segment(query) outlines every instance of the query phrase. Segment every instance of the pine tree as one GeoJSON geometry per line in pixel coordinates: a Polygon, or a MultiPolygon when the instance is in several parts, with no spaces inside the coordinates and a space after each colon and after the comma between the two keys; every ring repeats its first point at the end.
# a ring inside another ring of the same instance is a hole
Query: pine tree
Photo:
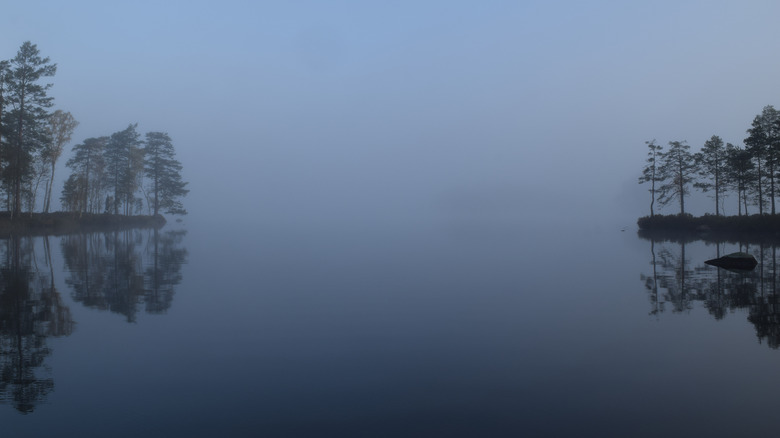
{"type": "Polygon", "coordinates": [[[4,134],[6,141],[3,154],[6,158],[5,180],[12,199],[12,211],[15,215],[21,212],[22,189],[23,182],[30,177],[32,156],[47,143],[45,124],[48,115],[46,110],[53,105],[53,98],[46,96],[51,84],[43,85],[39,83],[41,78],[53,76],[56,72],[56,64],[51,64],[49,58],[42,58],[36,45],[27,41],[22,45],[14,58],[10,60],[8,70],[4,78],[5,95],[3,99],[5,105],[10,106],[10,112],[3,116],[4,134]]]}
{"type": "Polygon", "coordinates": [[[651,185],[649,191],[651,195],[650,210],[650,216],[654,217],[654,206],[657,192],[656,183],[661,181],[661,176],[658,161],[662,152],[662,146],[655,143],[655,139],[644,143],[648,146],[648,152],[646,162],[647,163],[643,170],[643,174],[639,179],[639,184],[648,183],[648,181],[651,185]]]}
{"type": "Polygon", "coordinates": [[[770,105],[763,108],[762,113],[754,118],[751,128],[747,130],[748,135],[744,142],[757,164],[758,180],[758,191],[759,213],[764,214],[764,198],[768,195],[771,205],[771,214],[775,214],[775,172],[780,156],[779,150],[780,134],[777,129],[777,124],[780,119],[780,113],[770,105]],[[763,192],[764,180],[769,184],[769,194],[763,192]]]}
{"type": "Polygon", "coordinates": [[[65,164],[72,169],[72,173],[66,183],[62,198],[63,204],[71,206],[71,210],[81,212],[96,212],[100,211],[105,175],[104,151],[108,142],[108,137],[101,137],[97,138],[88,138],[73,148],[73,155],[65,164]]]}
{"type": "Polygon", "coordinates": [[[665,205],[677,198],[680,204],[680,215],[685,214],[685,197],[689,192],[689,187],[697,170],[697,167],[693,156],[690,152],[690,146],[684,141],[670,141],[668,150],[662,154],[662,164],[660,168],[663,184],[659,189],[659,204],[665,205]]]}
{"type": "Polygon", "coordinates": [[[104,152],[107,176],[107,188],[113,191],[113,214],[119,214],[119,206],[125,202],[125,213],[128,213],[128,204],[132,203],[133,197],[138,187],[137,178],[141,171],[143,162],[140,156],[140,135],[136,132],[137,124],[130,124],[125,130],[113,133],[110,138],[104,152]]]}
{"type": "Polygon", "coordinates": [[[712,190],[714,191],[715,205],[715,216],[719,215],[720,211],[719,207],[722,193],[726,186],[726,179],[727,155],[725,146],[723,140],[714,134],[710,139],[706,141],[700,152],[696,153],[694,157],[698,166],[702,179],[693,185],[705,192],[712,190]]]}
{"type": "Polygon", "coordinates": [[[745,150],[728,143],[726,146],[728,164],[726,168],[727,178],[733,188],[737,191],[738,211],[738,215],[741,216],[743,208],[746,216],[748,213],[748,194],[754,187],[757,177],[754,163],[750,153],[745,150]]]}
{"type": "Polygon", "coordinates": [[[182,181],[181,174],[182,166],[175,158],[175,153],[172,141],[167,133],[157,132],[148,132],[146,136],[146,142],[144,150],[145,173],[150,182],[150,191],[152,195],[152,206],[153,214],[157,215],[161,210],[169,214],[187,214],[179,199],[190,191],[184,187],[188,184],[182,181]]]}

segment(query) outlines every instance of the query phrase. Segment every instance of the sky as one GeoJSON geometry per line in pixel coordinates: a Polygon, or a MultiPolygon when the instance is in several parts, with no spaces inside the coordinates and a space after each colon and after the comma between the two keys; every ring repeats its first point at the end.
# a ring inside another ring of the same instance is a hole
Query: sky
{"type": "MultiPolygon", "coordinates": [[[[0,59],[11,59],[24,41],[31,41],[59,67],[50,92],[57,108],[69,111],[80,121],[71,146],[89,137],[108,135],[137,122],[139,132],[164,131],[171,135],[192,193],[184,200],[192,218],[211,216],[242,223],[281,212],[306,220],[326,220],[365,214],[409,216],[427,208],[544,218],[597,217],[607,211],[630,219],[646,213],[648,194],[636,183],[646,154],[645,141],[686,140],[695,150],[714,134],[740,145],[754,116],[766,105],[780,105],[780,59],[778,55],[780,3],[772,1],[438,1],[135,1],[29,1],[6,4],[0,17],[0,59]]],[[[57,169],[61,177],[68,173],[63,161],[57,169]]]]}

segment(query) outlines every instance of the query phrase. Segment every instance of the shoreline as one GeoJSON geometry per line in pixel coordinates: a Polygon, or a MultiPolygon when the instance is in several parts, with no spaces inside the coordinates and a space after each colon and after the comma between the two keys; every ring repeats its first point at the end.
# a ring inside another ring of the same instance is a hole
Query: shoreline
{"type": "Polygon", "coordinates": [[[131,216],[108,214],[97,214],[85,213],[81,214],[69,212],[35,213],[23,213],[12,219],[10,212],[4,211],[0,213],[0,237],[15,235],[35,236],[40,235],[60,235],[73,233],[86,232],[115,231],[138,228],[160,228],[166,224],[165,218],[161,215],[154,216],[148,215],[137,215],[131,216]]]}
{"type": "Polygon", "coordinates": [[[689,214],[678,215],[660,215],[640,217],[637,221],[639,237],[667,240],[684,241],[700,240],[711,241],[780,241],[780,214],[770,215],[717,216],[708,214],[701,216],[693,216],[689,214]]]}

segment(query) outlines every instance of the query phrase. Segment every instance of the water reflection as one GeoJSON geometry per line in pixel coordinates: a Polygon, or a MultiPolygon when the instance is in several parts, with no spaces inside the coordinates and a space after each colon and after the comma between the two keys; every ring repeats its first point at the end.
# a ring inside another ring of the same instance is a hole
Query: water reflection
{"type": "Polygon", "coordinates": [[[774,349],[780,348],[780,302],[777,277],[778,260],[777,255],[779,242],[709,242],[680,239],[663,239],[657,236],[643,236],[650,244],[650,271],[640,274],[651,303],[650,314],[657,316],[665,311],[678,312],[689,312],[697,302],[701,304],[711,316],[718,320],[725,318],[729,313],[739,309],[747,310],[749,322],[753,324],[759,341],[774,349]],[[736,272],[704,264],[704,260],[721,256],[733,251],[743,251],[753,255],[759,262],[753,271],[736,272]],[[686,256],[686,248],[690,246],[705,247],[701,255],[694,258],[686,256]]]}
{"type": "Polygon", "coordinates": [[[33,238],[16,237],[4,241],[2,247],[3,256],[0,271],[0,402],[11,403],[19,412],[31,413],[54,387],[54,382],[44,364],[44,359],[52,353],[46,342],[47,338],[71,335],[74,324],[68,307],[63,304],[61,297],[55,286],[48,239],[44,238],[45,259],[48,269],[41,269],[35,257],[33,238]]]}
{"type": "MultiPolygon", "coordinates": [[[[47,345],[47,338],[68,336],[72,333],[75,325],[70,311],[56,287],[55,269],[52,259],[51,241],[56,238],[48,237],[14,237],[0,241],[0,403],[11,404],[22,413],[31,413],[55,387],[51,372],[44,362],[53,351],[47,345]]],[[[89,307],[107,310],[124,315],[128,322],[134,322],[141,308],[148,313],[165,313],[171,306],[175,288],[182,280],[181,269],[187,258],[187,250],[181,245],[186,231],[131,230],[116,232],[68,235],[61,238],[61,248],[67,272],[64,283],[70,288],[73,301],[89,307]]]]}
{"type": "Polygon", "coordinates": [[[187,250],[180,245],[187,231],[169,231],[161,233],[157,230],[129,230],[106,233],[76,234],[63,237],[61,243],[67,272],[66,284],[71,288],[73,300],[89,307],[106,310],[123,315],[128,322],[135,322],[141,305],[147,313],[163,313],[171,306],[175,286],[181,282],[181,267],[186,262],[187,250]]]}

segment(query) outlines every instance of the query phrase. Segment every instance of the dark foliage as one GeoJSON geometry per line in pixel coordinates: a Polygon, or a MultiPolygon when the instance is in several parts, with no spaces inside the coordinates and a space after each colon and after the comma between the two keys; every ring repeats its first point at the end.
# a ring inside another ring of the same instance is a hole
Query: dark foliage
{"type": "MultiPolygon", "coordinates": [[[[56,74],[56,64],[41,56],[35,44],[24,42],[13,59],[0,61],[0,200],[13,215],[8,218],[18,222],[13,229],[28,227],[38,228],[52,217],[42,219],[34,217],[39,191],[44,191],[42,211],[49,213],[56,164],[65,144],[69,142],[77,123],[71,114],[60,110],[48,112],[53,105],[53,98],[47,94],[52,85],[43,80],[56,74]],[[23,206],[29,218],[20,218],[23,206]]],[[[63,209],[72,212],[97,214],[103,212],[129,216],[144,212],[155,215],[159,213],[183,215],[187,213],[180,200],[189,192],[181,175],[182,165],[174,158],[175,152],[169,136],[163,133],[148,133],[146,148],[134,124],[129,124],[127,128],[107,136],[87,139],[73,148],[73,156],[66,162],[71,172],[65,182],[61,198],[63,209]],[[145,185],[144,172],[150,178],[145,185]]],[[[67,221],[57,219],[59,225],[65,228],[73,228],[71,216],[67,221]]],[[[95,219],[82,219],[78,220],[91,227],[95,219]]],[[[0,224],[0,232],[10,227],[0,224]]]]}

